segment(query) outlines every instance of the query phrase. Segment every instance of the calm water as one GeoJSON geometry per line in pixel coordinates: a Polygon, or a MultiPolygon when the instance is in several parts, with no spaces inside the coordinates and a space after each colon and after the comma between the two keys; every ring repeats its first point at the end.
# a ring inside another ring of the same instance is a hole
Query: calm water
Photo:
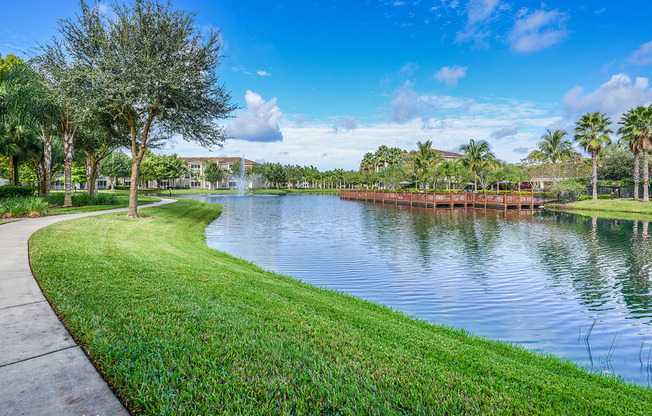
{"type": "Polygon", "coordinates": [[[225,212],[206,229],[208,246],[254,262],[265,269],[286,274],[316,285],[335,289],[397,308],[416,317],[465,329],[490,338],[519,343],[528,348],[569,358],[595,371],[622,375],[625,380],[644,385],[652,383],[652,240],[645,222],[583,219],[571,214],[538,214],[526,219],[503,219],[502,215],[470,210],[454,212],[442,210],[374,205],[341,200],[333,195],[239,196],[219,196],[194,196],[190,198],[222,204],[225,212]]]}

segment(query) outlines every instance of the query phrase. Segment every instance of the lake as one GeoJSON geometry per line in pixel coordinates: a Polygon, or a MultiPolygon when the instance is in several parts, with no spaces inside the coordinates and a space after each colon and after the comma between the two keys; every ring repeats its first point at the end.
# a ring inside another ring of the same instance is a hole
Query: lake
{"type": "Polygon", "coordinates": [[[344,292],[398,309],[409,315],[435,323],[461,328],[486,337],[520,344],[526,348],[570,359],[596,372],[620,376],[627,381],[648,386],[652,380],[652,243],[647,222],[593,219],[565,213],[541,213],[503,218],[503,213],[469,209],[454,210],[415,208],[344,201],[333,195],[196,195],[189,198],[222,205],[224,210],[221,216],[206,228],[207,244],[213,248],[253,262],[265,269],[291,276],[311,284],[344,292]]]}

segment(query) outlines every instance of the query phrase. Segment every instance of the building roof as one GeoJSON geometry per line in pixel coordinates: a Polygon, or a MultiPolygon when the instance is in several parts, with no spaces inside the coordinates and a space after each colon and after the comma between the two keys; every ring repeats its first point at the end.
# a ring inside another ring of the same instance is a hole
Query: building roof
{"type": "MultiPolygon", "coordinates": [[[[221,164],[231,164],[236,161],[240,161],[244,158],[240,157],[181,157],[179,158],[186,161],[189,163],[203,163],[209,160],[212,160],[221,164]]],[[[260,163],[245,158],[245,165],[259,165],[260,163]]]]}

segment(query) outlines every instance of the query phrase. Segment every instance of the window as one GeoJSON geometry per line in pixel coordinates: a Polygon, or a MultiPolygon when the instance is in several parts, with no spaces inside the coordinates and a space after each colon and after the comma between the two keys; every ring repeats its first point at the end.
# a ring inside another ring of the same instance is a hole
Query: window
{"type": "Polygon", "coordinates": [[[196,170],[200,169],[201,167],[201,165],[199,164],[190,164],[190,168],[196,170]]]}

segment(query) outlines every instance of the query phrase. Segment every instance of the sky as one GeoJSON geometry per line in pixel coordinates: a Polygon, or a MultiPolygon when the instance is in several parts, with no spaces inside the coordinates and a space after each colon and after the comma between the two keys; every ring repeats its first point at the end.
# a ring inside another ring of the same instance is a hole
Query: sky
{"type": "MultiPolygon", "coordinates": [[[[573,123],[586,111],[604,111],[616,124],[624,110],[652,103],[652,32],[649,28],[652,1],[518,1],[497,0],[329,1],[173,0],[175,8],[196,12],[196,26],[204,33],[220,29],[223,57],[217,73],[238,109],[230,119],[220,120],[231,138],[220,148],[206,149],[175,136],[161,152],[183,156],[244,156],[255,161],[316,166],[320,169],[357,169],[363,154],[384,145],[412,150],[418,141],[431,140],[436,149],[456,152],[471,139],[488,141],[498,158],[516,163],[532,151],[547,129],[564,129],[572,135],[573,123]]],[[[37,0],[4,4],[0,16],[0,54],[28,57],[37,43],[46,43],[57,34],[57,20],[79,13],[77,2],[37,0]]],[[[108,11],[110,2],[102,2],[99,6],[108,11]]]]}

